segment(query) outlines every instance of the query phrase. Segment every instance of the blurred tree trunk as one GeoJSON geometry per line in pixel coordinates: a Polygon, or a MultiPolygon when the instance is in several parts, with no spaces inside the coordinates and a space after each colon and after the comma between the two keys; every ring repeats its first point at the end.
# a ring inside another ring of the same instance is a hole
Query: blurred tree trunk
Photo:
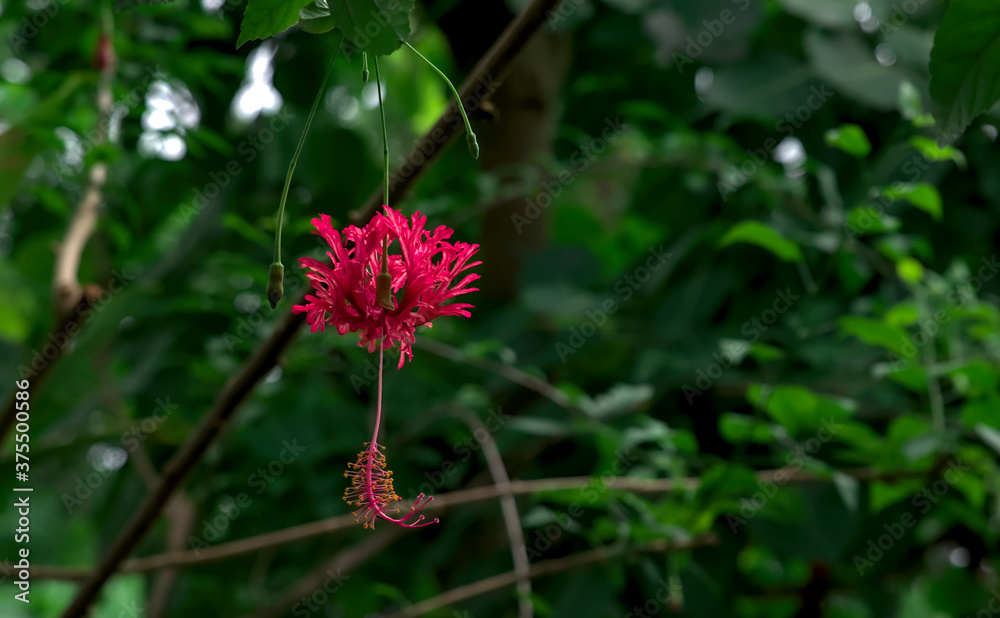
{"type": "MultiPolygon", "coordinates": [[[[492,119],[484,121],[473,120],[481,148],[480,167],[485,171],[494,170],[506,186],[521,179],[526,166],[536,167],[552,156],[555,131],[561,109],[560,92],[571,58],[571,37],[564,33],[555,33],[546,27],[525,50],[502,85],[492,97],[492,119]]],[[[525,216],[529,197],[533,199],[541,190],[541,186],[532,188],[527,194],[492,204],[484,219],[482,280],[480,286],[484,294],[499,300],[509,300],[515,296],[524,253],[543,246],[547,238],[547,211],[543,210],[539,216],[519,231],[512,221],[514,215],[525,216]]],[[[449,40],[460,67],[466,72],[513,17],[503,0],[466,0],[442,17],[438,23],[449,40]]]]}

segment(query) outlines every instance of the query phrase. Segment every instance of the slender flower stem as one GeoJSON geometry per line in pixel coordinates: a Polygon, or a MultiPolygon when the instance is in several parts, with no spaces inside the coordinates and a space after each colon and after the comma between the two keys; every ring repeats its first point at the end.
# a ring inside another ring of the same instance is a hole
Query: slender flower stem
{"type": "MultiPolygon", "coordinates": [[[[382,85],[377,57],[373,55],[376,75],[376,81],[383,136],[384,174],[384,194],[383,199],[384,205],[388,207],[389,184],[388,144],[385,111],[382,96],[382,85]]],[[[388,238],[384,237],[382,245],[382,261],[381,272],[387,282],[382,285],[388,285],[386,292],[387,298],[384,299],[387,303],[384,309],[388,310],[391,294],[391,279],[388,273],[388,267],[387,252],[388,238]]],[[[367,54],[364,58],[366,72],[367,70],[367,54]]],[[[380,376],[381,372],[381,346],[380,348],[380,376]]],[[[378,391],[381,398],[381,381],[378,391]]]]}
{"type": "Polygon", "coordinates": [[[275,263],[281,263],[281,241],[284,212],[291,180],[314,116],[324,93],[336,59],[341,49],[343,41],[343,35],[332,59],[331,59],[306,121],[303,131],[289,166],[279,205],[276,224],[276,232],[274,258],[275,263]]]}
{"type": "Polygon", "coordinates": [[[379,107],[381,118],[383,137],[384,173],[384,191],[383,204],[388,206],[389,184],[388,145],[386,123],[384,106],[382,98],[382,87],[377,56],[373,56],[376,75],[376,84],[378,92],[379,107]]]}
{"type": "MultiPolygon", "coordinates": [[[[375,423],[372,438],[368,446],[368,453],[365,463],[365,470],[366,486],[371,489],[374,485],[373,471],[375,463],[375,460],[379,453],[379,447],[377,441],[380,427],[382,400],[383,358],[383,340],[379,341],[379,370],[377,392],[377,402],[375,423]]],[[[373,511],[375,516],[384,515],[377,500],[374,495],[369,495],[369,503],[373,511]]]]}
{"type": "Polygon", "coordinates": [[[383,378],[384,341],[384,337],[379,343],[379,367],[377,391],[377,403],[375,424],[370,448],[378,448],[376,446],[380,425],[382,402],[383,378]]]}
{"type": "Polygon", "coordinates": [[[478,143],[470,122],[468,118],[460,95],[457,90],[448,77],[429,60],[408,43],[404,42],[407,47],[422,59],[442,77],[451,90],[455,98],[466,128],[468,145],[471,153],[473,157],[478,159],[479,153],[478,143]]]}

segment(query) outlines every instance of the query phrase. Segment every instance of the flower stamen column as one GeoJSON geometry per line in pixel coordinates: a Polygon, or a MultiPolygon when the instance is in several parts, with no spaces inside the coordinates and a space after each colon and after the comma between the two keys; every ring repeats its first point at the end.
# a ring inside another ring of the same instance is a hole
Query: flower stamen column
{"type": "MultiPolygon", "coordinates": [[[[345,492],[344,500],[350,505],[358,507],[354,512],[356,523],[363,523],[364,527],[374,529],[375,518],[381,518],[404,527],[420,527],[439,522],[438,518],[424,522],[425,516],[417,513],[434,498],[421,493],[405,515],[395,519],[386,512],[385,507],[401,500],[394,490],[392,476],[392,471],[387,469],[385,457],[383,453],[384,447],[377,442],[381,419],[382,397],[383,363],[384,350],[380,341],[379,350],[379,368],[375,425],[372,439],[358,455],[357,462],[348,464],[349,468],[344,476],[351,479],[351,485],[345,492]],[[409,521],[415,516],[415,520],[409,521]]],[[[399,513],[399,509],[395,509],[394,513],[399,513]]]]}

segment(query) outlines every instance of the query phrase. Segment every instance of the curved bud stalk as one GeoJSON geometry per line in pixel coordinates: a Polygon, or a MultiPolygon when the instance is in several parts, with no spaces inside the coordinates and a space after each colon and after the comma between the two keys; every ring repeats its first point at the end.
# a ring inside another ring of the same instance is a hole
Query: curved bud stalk
{"type": "Polygon", "coordinates": [[[274,279],[279,266],[283,277],[283,267],[281,261],[281,238],[285,207],[292,177],[313,119],[324,93],[336,59],[342,47],[343,41],[342,37],[325,73],[304,126],[303,131],[288,169],[279,205],[276,221],[275,246],[273,262],[270,268],[268,286],[265,292],[273,310],[283,295],[283,288],[280,282],[276,284],[274,279]]]}
{"type": "Polygon", "coordinates": [[[408,43],[404,42],[407,47],[423,60],[441,76],[450,88],[456,100],[458,108],[463,119],[467,133],[467,142],[470,153],[474,158],[478,159],[479,155],[479,146],[474,132],[465,110],[464,105],[458,92],[448,77],[429,60],[408,43]]]}

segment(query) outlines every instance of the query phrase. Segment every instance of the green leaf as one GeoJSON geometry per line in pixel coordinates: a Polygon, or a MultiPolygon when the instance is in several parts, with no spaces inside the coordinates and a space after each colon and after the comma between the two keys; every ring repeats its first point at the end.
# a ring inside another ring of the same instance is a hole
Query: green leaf
{"type": "Polygon", "coordinates": [[[853,513],[857,511],[860,491],[860,484],[857,479],[842,472],[835,470],[832,474],[833,483],[845,506],[848,512],[853,513]]]}
{"type": "Polygon", "coordinates": [[[900,450],[907,459],[914,462],[924,459],[933,455],[941,449],[944,443],[943,437],[938,434],[926,434],[906,441],[901,446],[900,450]]]}
{"type": "Polygon", "coordinates": [[[964,131],[975,117],[991,108],[1000,98],[1000,82],[996,79],[1000,68],[1000,7],[996,3],[979,0],[952,0],[935,35],[929,68],[931,74],[930,91],[935,104],[933,111],[944,136],[956,136],[964,131]]]}
{"type": "Polygon", "coordinates": [[[174,0],[114,0],[115,11],[118,12],[131,9],[140,6],[150,6],[160,4],[164,4],[172,2],[174,0]]]}
{"type": "Polygon", "coordinates": [[[750,495],[754,492],[759,490],[757,477],[751,469],[740,463],[721,462],[703,472],[701,476],[701,483],[698,489],[698,494],[716,500],[720,498],[725,501],[724,495],[750,495]]]}
{"type": "Polygon", "coordinates": [[[911,257],[907,257],[900,260],[896,266],[898,276],[904,281],[911,284],[919,283],[923,279],[924,269],[920,262],[911,257]]]}
{"type": "Polygon", "coordinates": [[[908,340],[906,333],[902,328],[891,326],[879,320],[854,316],[846,316],[841,318],[839,322],[842,335],[847,336],[854,336],[869,344],[884,348],[902,355],[904,345],[908,340]]]}
{"type": "Polygon", "coordinates": [[[919,316],[918,310],[913,302],[906,301],[898,304],[889,309],[885,316],[885,323],[895,326],[903,327],[912,325],[917,323],[919,316]]]}
{"type": "Polygon", "coordinates": [[[767,344],[758,342],[753,344],[750,354],[758,363],[782,359],[785,354],[783,350],[774,346],[767,344]]]}
{"type": "Polygon", "coordinates": [[[528,598],[532,604],[537,614],[543,616],[549,616],[553,615],[553,609],[545,600],[542,596],[536,593],[529,593],[528,598]]]}
{"type": "Polygon", "coordinates": [[[853,16],[853,11],[856,4],[853,0],[777,0],[779,4],[788,12],[821,26],[834,28],[854,25],[856,28],[856,21],[853,16]]]}
{"type": "Polygon", "coordinates": [[[957,391],[966,397],[974,398],[995,396],[1000,390],[998,383],[998,378],[995,365],[984,360],[973,360],[969,359],[958,366],[954,366],[945,373],[953,383],[957,391]]]}
{"type": "Polygon", "coordinates": [[[0,211],[4,210],[20,188],[26,170],[37,154],[43,150],[44,145],[40,140],[16,127],[5,130],[0,141],[0,211]]]}
{"type": "Polygon", "coordinates": [[[738,339],[723,338],[719,340],[719,352],[725,356],[731,362],[733,366],[738,366],[751,351],[751,344],[748,340],[738,339]]]}
{"type": "Polygon", "coordinates": [[[627,448],[645,443],[666,443],[671,441],[672,435],[672,431],[664,422],[644,416],[638,419],[639,426],[629,426],[623,431],[620,444],[623,448],[627,448]]]}
{"type": "MultiPolygon", "coordinates": [[[[825,81],[823,92],[836,90],[837,94],[850,97],[866,105],[885,111],[896,110],[899,86],[908,76],[898,68],[882,66],[875,58],[868,43],[857,33],[826,34],[817,29],[807,30],[804,39],[805,52],[817,74],[825,81]]],[[[813,100],[818,106],[823,101],[813,100]]]]}
{"type": "Polygon", "coordinates": [[[119,613],[119,608],[136,608],[135,601],[143,592],[144,583],[141,576],[132,574],[116,577],[109,581],[94,612],[95,615],[110,615],[119,613]]]}
{"type": "Polygon", "coordinates": [[[891,187],[883,190],[882,195],[892,201],[903,199],[909,202],[916,207],[928,213],[935,219],[940,219],[942,215],[942,200],[939,192],[935,187],[927,183],[897,183],[891,187]]]}
{"type": "Polygon", "coordinates": [[[792,436],[809,431],[825,429],[831,434],[836,434],[843,426],[834,422],[850,417],[856,410],[856,403],[851,400],[817,394],[804,387],[795,385],[781,385],[770,388],[770,394],[766,396],[766,390],[761,384],[753,384],[748,388],[747,399],[751,404],[758,406],[762,405],[769,416],[781,425],[792,436]]]}
{"type": "Polygon", "coordinates": [[[914,85],[910,81],[905,81],[900,84],[898,99],[898,107],[901,115],[906,119],[912,121],[923,115],[923,110],[922,101],[920,93],[914,85]]]}
{"type": "Polygon", "coordinates": [[[299,24],[303,31],[313,34],[320,34],[328,32],[336,26],[335,21],[331,16],[327,0],[313,0],[313,2],[299,11],[299,15],[300,19],[299,24]]]}
{"type": "Polygon", "coordinates": [[[248,222],[237,214],[231,212],[225,214],[223,218],[223,226],[233,230],[239,234],[248,241],[256,243],[263,248],[269,247],[274,240],[258,227],[248,222]]]}
{"type": "Polygon", "coordinates": [[[746,415],[726,412],[719,417],[719,431],[722,437],[729,442],[735,444],[746,442],[765,443],[773,443],[776,439],[771,425],[765,422],[746,415]]]}
{"type": "Polygon", "coordinates": [[[878,251],[893,262],[897,262],[911,255],[917,255],[929,260],[932,259],[929,246],[926,239],[918,236],[908,236],[897,234],[891,234],[880,239],[876,244],[878,251]]]}
{"type": "Polygon", "coordinates": [[[337,23],[337,27],[354,46],[358,50],[377,55],[388,55],[400,47],[410,34],[409,14],[413,7],[413,0],[330,0],[330,14],[337,23]]]}
{"type": "Polygon", "coordinates": [[[828,130],[825,134],[824,138],[827,145],[837,148],[855,157],[862,158],[866,157],[871,151],[871,145],[863,130],[858,125],[852,124],[843,124],[840,127],[828,130]]]}
{"type": "Polygon", "coordinates": [[[606,418],[631,412],[648,404],[655,392],[653,387],[648,384],[616,384],[607,392],[597,396],[593,399],[586,397],[579,402],[582,409],[587,415],[593,418],[606,418]]]}
{"type": "Polygon", "coordinates": [[[719,245],[724,247],[734,243],[745,243],[754,244],[768,250],[781,259],[787,261],[795,261],[801,259],[801,251],[796,244],[782,236],[771,227],[758,221],[744,221],[731,228],[719,241],[719,245]]]}
{"type": "Polygon", "coordinates": [[[882,447],[883,439],[880,434],[862,422],[849,421],[845,421],[842,428],[837,435],[839,441],[845,444],[855,447],[856,451],[862,454],[863,459],[868,460],[868,454],[882,447]]]}
{"type": "Polygon", "coordinates": [[[248,0],[240,30],[237,42],[237,49],[250,40],[265,39],[289,28],[299,22],[299,11],[308,4],[311,0],[248,0]]]}
{"type": "Polygon", "coordinates": [[[870,234],[893,232],[899,230],[901,224],[899,219],[887,214],[880,208],[873,206],[859,206],[848,212],[847,223],[852,232],[859,236],[870,234]]]}
{"type": "Polygon", "coordinates": [[[548,437],[564,437],[572,434],[572,429],[567,423],[552,419],[529,416],[519,416],[507,421],[507,427],[515,431],[519,431],[529,435],[548,437]]]}
{"type": "Polygon", "coordinates": [[[923,489],[923,483],[918,480],[903,480],[899,482],[889,483],[878,481],[871,483],[869,491],[868,509],[872,514],[876,514],[890,506],[904,500],[908,501],[912,499],[913,495],[923,489]]]}
{"type": "Polygon", "coordinates": [[[961,411],[961,422],[964,427],[972,428],[980,424],[990,426],[996,429],[1000,429],[1000,396],[993,395],[992,397],[978,401],[969,401],[964,404],[961,411]]]}
{"type": "Polygon", "coordinates": [[[873,367],[872,374],[876,377],[887,377],[891,380],[902,385],[909,390],[916,393],[925,393],[927,388],[927,373],[924,367],[911,358],[893,362],[881,363],[873,367]]]}
{"type": "Polygon", "coordinates": [[[31,324],[29,319],[25,316],[23,312],[17,310],[7,302],[0,305],[0,341],[19,343],[24,341],[29,333],[31,324]]]}
{"type": "Polygon", "coordinates": [[[36,299],[17,270],[8,266],[9,262],[0,262],[0,289],[4,289],[5,299],[0,305],[0,342],[20,343],[25,341],[30,332],[33,315],[37,312],[36,299]]]}
{"type": "MultiPolygon", "coordinates": [[[[703,101],[709,108],[723,110],[742,116],[765,118],[780,118],[783,114],[793,113],[813,94],[809,86],[812,79],[812,73],[808,65],[797,59],[769,52],[754,60],[718,66],[710,86],[703,93],[703,101]]],[[[777,140],[770,148],[763,146],[769,150],[776,146],[777,140]]]]}
{"type": "Polygon", "coordinates": [[[927,159],[931,161],[954,161],[959,168],[964,169],[966,165],[966,159],[963,153],[952,146],[946,145],[942,146],[937,144],[933,139],[923,136],[914,136],[909,141],[910,145],[916,149],[927,159]]]}
{"type": "Polygon", "coordinates": [[[976,425],[975,430],[977,434],[983,441],[985,443],[999,453],[1000,453],[1000,431],[982,423],[981,423],[976,425]]]}

